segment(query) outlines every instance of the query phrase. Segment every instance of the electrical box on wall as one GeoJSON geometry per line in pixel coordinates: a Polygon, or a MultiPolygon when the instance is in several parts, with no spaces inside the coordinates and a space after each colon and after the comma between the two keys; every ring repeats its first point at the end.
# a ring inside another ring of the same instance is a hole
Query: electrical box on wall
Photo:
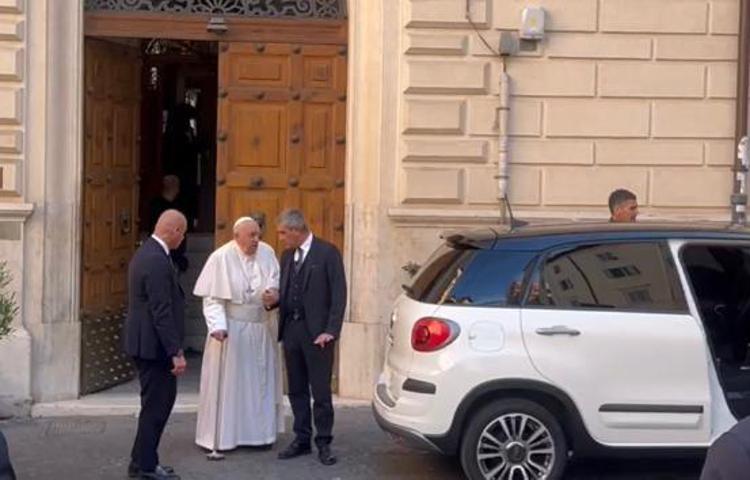
{"type": "Polygon", "coordinates": [[[521,26],[519,32],[519,37],[523,40],[540,40],[544,38],[545,28],[545,12],[542,7],[534,6],[524,7],[522,13],[521,26]]]}

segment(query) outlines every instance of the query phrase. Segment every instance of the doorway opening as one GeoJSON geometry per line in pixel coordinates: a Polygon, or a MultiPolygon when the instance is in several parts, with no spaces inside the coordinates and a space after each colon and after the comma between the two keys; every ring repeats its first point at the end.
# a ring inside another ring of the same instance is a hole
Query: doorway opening
{"type": "Polygon", "coordinates": [[[346,20],[315,22],[232,17],[232,36],[205,30],[209,19],[187,14],[170,16],[155,30],[154,15],[101,13],[86,14],[85,58],[83,228],[81,291],[81,395],[105,389],[131,379],[134,371],[122,352],[121,332],[127,300],[127,265],[138,243],[150,233],[159,210],[171,206],[183,211],[190,221],[181,281],[188,297],[185,349],[201,351],[206,338],[199,300],[189,294],[200,269],[213,248],[231,239],[233,221],[247,215],[265,220],[264,240],[281,253],[281,246],[271,223],[285,207],[302,209],[314,233],[343,249],[346,144],[347,78],[346,20]]]}
{"type": "Polygon", "coordinates": [[[183,243],[172,256],[180,272],[180,280],[187,293],[186,331],[185,346],[187,352],[202,352],[205,340],[206,328],[202,317],[200,300],[189,293],[214,246],[214,235],[216,191],[216,127],[218,96],[218,42],[159,39],[139,40],[143,62],[141,86],[141,119],[139,215],[140,239],[151,234],[159,215],[170,207],[182,212],[188,220],[188,232],[183,243]]]}
{"type": "Polygon", "coordinates": [[[681,251],[681,257],[690,281],[707,336],[715,367],[729,407],[733,414],[740,419],[750,415],[750,357],[749,353],[750,335],[750,246],[712,245],[688,245],[681,251]]]}

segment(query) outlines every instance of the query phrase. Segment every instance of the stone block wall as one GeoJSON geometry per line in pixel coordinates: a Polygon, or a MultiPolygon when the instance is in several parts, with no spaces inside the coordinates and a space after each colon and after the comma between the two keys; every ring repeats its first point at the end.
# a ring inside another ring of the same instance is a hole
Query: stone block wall
{"type": "Polygon", "coordinates": [[[502,30],[518,31],[523,7],[533,4],[546,8],[546,36],[534,51],[523,51],[505,61],[511,81],[512,97],[509,125],[498,124],[500,60],[489,51],[467,20],[465,0],[404,0],[402,6],[399,127],[397,186],[394,202],[400,213],[441,209],[447,215],[454,211],[497,212],[496,163],[500,130],[510,134],[510,197],[517,212],[531,216],[574,217],[606,217],[607,193],[620,186],[636,191],[645,214],[660,218],[693,217],[727,219],[732,182],[731,167],[735,154],[734,137],[739,14],[738,0],[468,0],[470,16],[482,35],[496,49],[502,30]]]}
{"type": "MultiPolygon", "coordinates": [[[[10,288],[15,292],[20,307],[23,301],[24,265],[23,230],[24,222],[33,207],[23,201],[23,168],[26,152],[24,146],[24,98],[26,75],[25,66],[26,52],[26,6],[24,0],[0,0],[0,262],[5,262],[13,278],[10,288]]],[[[28,413],[31,402],[31,336],[23,326],[23,309],[14,322],[12,332],[0,341],[0,418],[28,413]]]]}
{"type": "Polygon", "coordinates": [[[25,43],[24,32],[25,17],[23,0],[0,0],[0,201],[20,201],[22,178],[21,170],[23,155],[23,107],[25,43]]]}

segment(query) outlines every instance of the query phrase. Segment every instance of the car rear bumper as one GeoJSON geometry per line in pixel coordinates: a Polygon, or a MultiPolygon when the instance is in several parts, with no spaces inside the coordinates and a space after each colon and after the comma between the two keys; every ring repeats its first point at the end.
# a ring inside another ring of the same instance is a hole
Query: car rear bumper
{"type": "Polygon", "coordinates": [[[375,419],[381,429],[400,440],[406,445],[412,448],[423,450],[435,451],[442,454],[442,450],[429,440],[423,435],[410,429],[396,425],[388,421],[379,410],[381,408],[378,404],[378,400],[373,400],[372,408],[375,419]]]}

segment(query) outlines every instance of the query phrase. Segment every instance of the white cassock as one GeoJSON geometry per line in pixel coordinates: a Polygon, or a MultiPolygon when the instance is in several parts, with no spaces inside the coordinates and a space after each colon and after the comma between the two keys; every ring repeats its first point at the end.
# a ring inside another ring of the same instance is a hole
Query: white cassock
{"type": "Polygon", "coordinates": [[[280,354],[277,341],[277,313],[264,310],[261,295],[266,288],[279,288],[279,265],[272,247],[261,241],[255,255],[251,258],[243,254],[233,240],[212,253],[199,276],[193,293],[203,298],[203,313],[209,328],[202,363],[196,435],[196,444],[207,449],[229,450],[242,445],[266,445],[274,442],[283,427],[282,392],[280,354]],[[222,343],[209,335],[218,330],[226,330],[228,335],[224,342],[223,365],[221,361],[222,343]],[[219,416],[218,434],[219,442],[215,446],[217,412],[219,416]],[[219,392],[219,369],[221,369],[221,392],[219,392]]]}

